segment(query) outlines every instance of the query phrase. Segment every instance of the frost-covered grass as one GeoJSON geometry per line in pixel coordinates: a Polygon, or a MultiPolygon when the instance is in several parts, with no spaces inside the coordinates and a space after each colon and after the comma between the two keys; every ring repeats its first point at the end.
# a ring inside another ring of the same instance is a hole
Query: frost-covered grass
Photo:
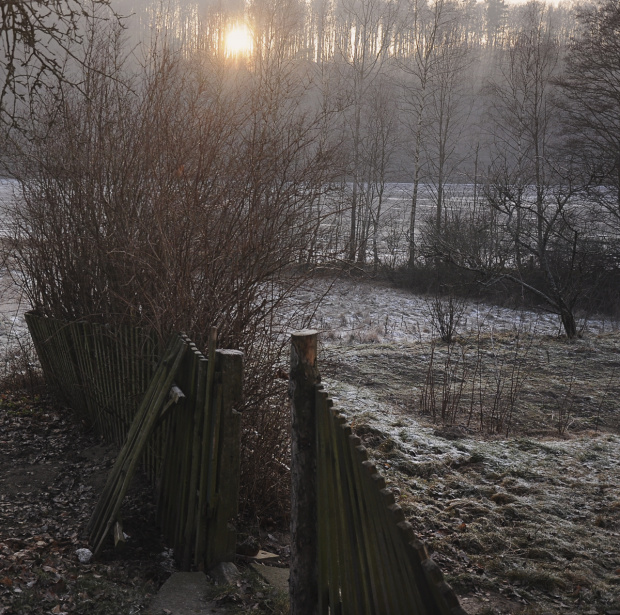
{"type": "MultiPolygon", "coordinates": [[[[435,333],[429,317],[429,302],[432,298],[416,295],[381,282],[369,282],[343,278],[333,282],[322,279],[315,280],[298,293],[298,301],[308,300],[321,294],[327,293],[316,313],[311,326],[323,332],[323,339],[347,343],[381,342],[398,343],[411,343],[431,339],[435,333]]],[[[527,310],[515,310],[472,301],[466,302],[459,334],[496,331],[528,331],[534,334],[555,336],[561,334],[562,328],[557,315],[527,310]]],[[[598,334],[618,329],[618,323],[601,317],[579,322],[589,333],[598,334]]]]}
{"type": "Polygon", "coordinates": [[[441,566],[469,612],[476,613],[492,604],[495,613],[604,613],[620,607],[620,436],[610,433],[588,433],[568,439],[538,439],[534,437],[493,438],[475,437],[444,428],[421,423],[416,417],[388,405],[370,389],[325,378],[326,389],[332,391],[338,407],[344,411],[396,493],[400,505],[441,566]]]}
{"type": "Polygon", "coordinates": [[[338,286],[316,321],[324,330],[318,363],[327,390],[352,424],[396,494],[398,502],[459,595],[465,609],[470,613],[585,614],[620,612],[620,362],[620,335],[602,320],[591,324],[583,338],[570,343],[556,335],[559,329],[553,319],[472,305],[482,316],[459,336],[456,348],[490,378],[509,386],[512,372],[496,368],[515,357],[516,339],[529,340],[522,348],[523,378],[508,435],[488,432],[479,421],[469,421],[465,409],[447,423],[422,412],[422,399],[433,353],[435,374],[439,379],[449,347],[437,340],[433,351],[433,332],[423,318],[423,300],[389,288],[365,287],[348,282],[338,286]],[[535,319],[536,327],[528,326],[528,317],[535,319]]]}

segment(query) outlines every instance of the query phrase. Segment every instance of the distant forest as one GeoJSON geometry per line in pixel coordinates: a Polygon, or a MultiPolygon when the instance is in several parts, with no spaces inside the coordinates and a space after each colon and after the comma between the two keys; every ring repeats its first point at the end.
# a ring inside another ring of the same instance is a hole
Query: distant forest
{"type": "MultiPolygon", "coordinates": [[[[165,34],[168,43],[183,49],[188,56],[198,52],[213,56],[226,55],[226,28],[233,23],[246,23],[254,40],[251,55],[238,54],[238,59],[251,70],[252,64],[263,63],[275,53],[288,70],[312,79],[321,99],[316,102],[340,111],[339,131],[353,159],[350,164],[353,176],[367,177],[380,160],[390,181],[437,183],[470,183],[499,156],[506,155],[501,126],[507,124],[498,107],[502,92],[517,98],[527,83],[516,84],[516,71],[539,70],[540,74],[529,76],[543,81],[545,100],[558,95],[556,81],[566,69],[566,58],[572,42],[582,34],[588,4],[569,2],[554,4],[539,2],[510,4],[500,0],[437,1],[407,0],[301,0],[174,2],[165,5],[122,0],[115,4],[120,14],[129,16],[126,22],[131,39],[145,41],[165,34]],[[525,48],[544,50],[544,66],[534,67],[535,58],[524,56],[525,48]]],[[[561,120],[555,115],[553,131],[561,130],[561,120]]]]}
{"type": "MultiPolygon", "coordinates": [[[[114,4],[124,27],[111,20],[93,20],[67,64],[78,72],[31,99],[13,175],[21,177],[24,196],[34,207],[19,229],[31,233],[55,199],[61,211],[81,212],[85,202],[96,203],[96,246],[105,227],[121,235],[136,224],[142,229],[126,239],[151,252],[156,242],[140,226],[159,219],[158,233],[178,233],[185,251],[178,258],[198,258],[197,246],[211,246],[199,257],[205,262],[223,245],[259,264],[244,272],[254,289],[295,265],[340,264],[387,273],[422,290],[452,293],[476,287],[501,298],[529,302],[559,315],[568,338],[578,334],[580,317],[598,311],[617,313],[620,289],[620,0],[555,6],[537,1],[510,5],[501,0],[432,1],[346,0],[257,0],[249,2],[114,4]],[[191,234],[210,227],[212,244],[191,234]],[[228,38],[233,27],[242,32],[234,47],[228,38]]],[[[34,304],[55,302],[43,285],[32,289],[34,304]]],[[[124,287],[107,299],[135,302],[124,287]]],[[[185,260],[180,264],[194,286],[198,278],[185,260]]],[[[97,271],[106,271],[112,251],[104,251],[97,271]]],[[[96,280],[103,296],[112,286],[96,280]]],[[[137,280],[145,273],[134,270],[126,279],[137,280]]],[[[243,321],[253,312],[235,311],[243,321]]],[[[88,243],[78,247],[93,255],[88,243]]]]}

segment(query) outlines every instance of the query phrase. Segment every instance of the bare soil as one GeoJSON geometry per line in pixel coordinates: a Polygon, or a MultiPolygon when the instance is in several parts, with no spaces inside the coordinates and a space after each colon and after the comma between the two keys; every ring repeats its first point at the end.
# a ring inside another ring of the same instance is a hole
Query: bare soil
{"type": "MultiPolygon", "coordinates": [[[[177,567],[157,528],[152,491],[145,478],[138,474],[125,498],[121,512],[126,541],[122,550],[114,549],[111,539],[96,561],[80,563],[77,551],[89,547],[85,529],[104,486],[117,452],[76,420],[73,411],[58,404],[52,397],[17,391],[0,393],[0,615],[50,614],[93,615],[130,615],[146,611],[154,595],[177,567]]],[[[210,585],[211,598],[220,612],[241,613],[249,612],[285,613],[288,600],[277,590],[267,586],[249,566],[253,558],[241,556],[238,563],[244,573],[234,585],[210,585]]],[[[269,563],[283,566],[288,556],[287,535],[271,529],[252,527],[247,530],[251,538],[241,534],[254,550],[262,549],[281,556],[269,563]]]]}

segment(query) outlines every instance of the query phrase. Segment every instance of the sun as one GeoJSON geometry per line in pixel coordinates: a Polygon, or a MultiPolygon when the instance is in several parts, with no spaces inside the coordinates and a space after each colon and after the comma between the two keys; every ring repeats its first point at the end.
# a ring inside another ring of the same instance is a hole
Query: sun
{"type": "Polygon", "coordinates": [[[228,56],[250,55],[253,49],[253,40],[251,32],[247,26],[243,24],[235,24],[229,28],[225,36],[225,49],[228,56]]]}

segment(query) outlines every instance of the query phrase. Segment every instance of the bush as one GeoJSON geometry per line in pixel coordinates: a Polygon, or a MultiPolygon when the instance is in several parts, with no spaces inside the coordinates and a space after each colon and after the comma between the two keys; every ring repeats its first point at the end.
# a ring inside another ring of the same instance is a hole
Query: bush
{"type": "MultiPolygon", "coordinates": [[[[303,305],[294,312],[283,308],[303,277],[293,265],[303,260],[309,228],[299,220],[329,180],[334,165],[329,151],[318,141],[315,119],[304,108],[304,80],[273,73],[273,66],[238,79],[224,76],[217,61],[206,56],[193,62],[166,49],[153,49],[144,68],[128,73],[117,36],[104,33],[90,42],[91,67],[81,77],[81,88],[64,91],[62,105],[51,98],[34,110],[31,132],[19,145],[19,164],[13,171],[19,182],[21,200],[15,212],[11,255],[20,282],[34,309],[42,315],[68,320],[84,319],[113,325],[124,323],[149,327],[164,339],[177,330],[185,332],[204,350],[210,326],[219,328],[219,347],[240,348],[246,356],[244,440],[246,468],[261,468],[261,480],[278,482],[273,488],[287,489],[278,469],[272,477],[263,459],[270,456],[287,466],[287,402],[273,375],[282,357],[287,312],[295,326],[305,326],[303,305]]],[[[271,491],[264,485],[256,489],[256,475],[243,491],[249,496],[271,491]]],[[[277,506],[287,506],[278,496],[277,506]]]]}

